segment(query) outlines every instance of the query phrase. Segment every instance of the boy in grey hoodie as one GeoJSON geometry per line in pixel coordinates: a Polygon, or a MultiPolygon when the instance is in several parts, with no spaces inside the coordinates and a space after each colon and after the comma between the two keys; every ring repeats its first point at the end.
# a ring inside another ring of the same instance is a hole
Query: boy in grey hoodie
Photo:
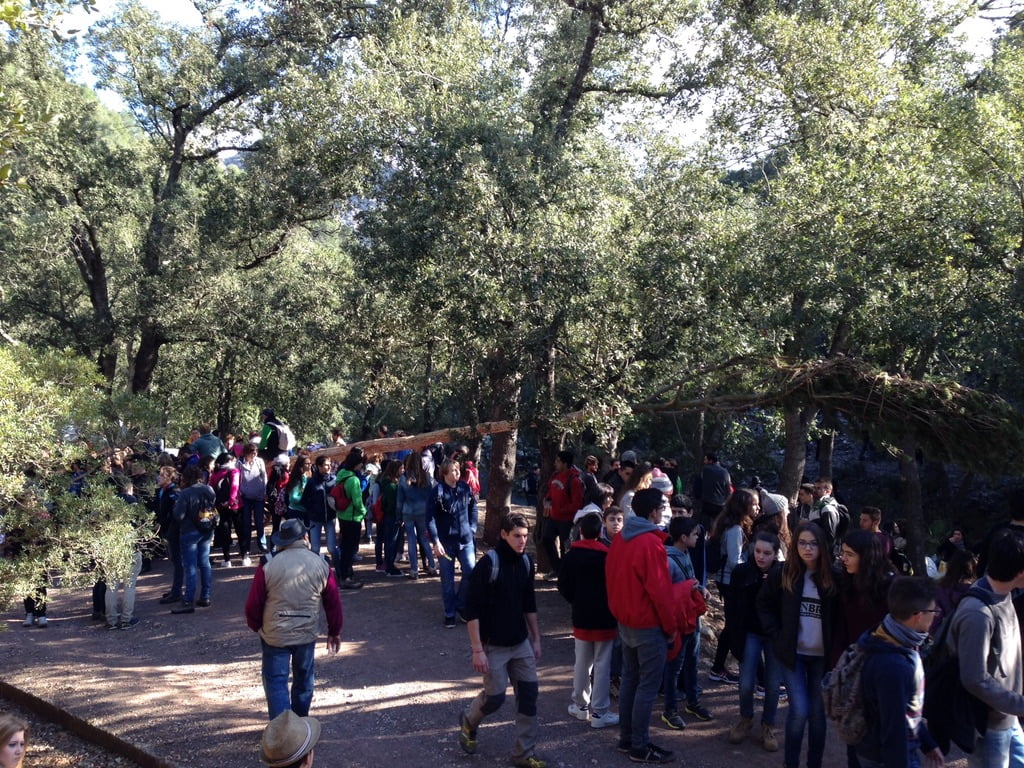
{"type": "Polygon", "coordinates": [[[1024,737],[1018,717],[1024,716],[1024,697],[1021,693],[1024,670],[1022,663],[1020,628],[1011,598],[1011,590],[1024,588],[1024,536],[1012,531],[998,534],[991,544],[987,572],[961,601],[952,620],[948,641],[959,657],[961,681],[965,689],[989,708],[985,733],[980,736],[968,763],[971,768],[1024,768],[1024,737]]]}

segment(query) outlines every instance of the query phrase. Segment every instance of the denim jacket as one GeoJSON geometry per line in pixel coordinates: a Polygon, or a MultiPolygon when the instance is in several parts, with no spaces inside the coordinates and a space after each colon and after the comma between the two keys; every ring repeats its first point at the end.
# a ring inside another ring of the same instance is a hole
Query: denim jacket
{"type": "Polygon", "coordinates": [[[454,488],[444,482],[438,483],[432,491],[427,520],[431,541],[468,543],[472,541],[477,528],[477,507],[476,500],[466,482],[458,481],[454,488]]]}

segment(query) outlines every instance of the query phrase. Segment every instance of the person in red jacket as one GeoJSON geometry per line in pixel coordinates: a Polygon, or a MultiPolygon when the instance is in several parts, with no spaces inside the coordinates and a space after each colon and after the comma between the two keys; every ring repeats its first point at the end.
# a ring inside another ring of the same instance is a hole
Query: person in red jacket
{"type": "Polygon", "coordinates": [[[545,516],[542,543],[548,558],[550,569],[549,573],[544,577],[546,581],[557,581],[561,560],[568,548],[573,521],[576,513],[584,504],[584,486],[581,473],[573,464],[573,451],[560,451],[555,458],[555,474],[551,477],[544,501],[544,512],[545,516]]]}
{"type": "Polygon", "coordinates": [[[634,763],[669,763],[674,754],[651,743],[648,734],[652,710],[661,683],[668,649],[675,641],[677,619],[663,534],[657,527],[661,521],[662,493],[655,488],[637,491],[632,503],[635,516],[630,518],[621,532],[612,542],[606,564],[606,583],[610,610],[618,621],[623,655],[623,669],[619,696],[620,734],[618,750],[627,753],[634,763]]]}

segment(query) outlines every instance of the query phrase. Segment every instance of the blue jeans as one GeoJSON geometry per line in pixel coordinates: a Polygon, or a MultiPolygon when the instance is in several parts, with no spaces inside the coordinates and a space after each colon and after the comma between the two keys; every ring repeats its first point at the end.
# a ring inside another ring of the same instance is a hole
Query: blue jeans
{"type": "Polygon", "coordinates": [[[440,558],[440,573],[442,597],[445,617],[451,617],[464,609],[468,584],[468,577],[475,564],[475,549],[473,541],[461,544],[457,541],[442,541],[446,556],[440,558]],[[459,559],[461,569],[460,584],[456,593],[454,569],[454,557],[459,559]]]}
{"type": "Polygon", "coordinates": [[[212,579],[212,569],[209,556],[213,539],[213,533],[203,534],[191,528],[190,530],[181,532],[180,539],[182,565],[185,577],[185,589],[183,597],[184,602],[194,602],[196,592],[197,572],[201,583],[199,598],[205,600],[210,599],[212,579]]]}
{"type": "Polygon", "coordinates": [[[739,700],[741,717],[753,719],[754,713],[754,693],[757,682],[757,674],[760,661],[764,658],[764,683],[765,695],[762,711],[762,722],[774,727],[779,697],[780,665],[771,648],[771,641],[769,637],[748,632],[746,637],[743,656],[740,667],[739,700]]]}
{"type": "Polygon", "coordinates": [[[426,553],[427,561],[431,569],[436,567],[434,556],[427,538],[426,514],[403,515],[408,542],[408,551],[411,574],[417,575],[419,565],[417,545],[426,553]]]}
{"type": "Polygon", "coordinates": [[[395,564],[399,553],[399,545],[402,521],[393,515],[386,514],[383,523],[378,529],[378,540],[383,538],[384,544],[384,568],[389,571],[394,571],[396,568],[395,564]],[[383,536],[379,529],[383,527],[383,536]]]}
{"type": "Polygon", "coordinates": [[[683,638],[683,647],[680,654],[683,658],[680,677],[680,685],[689,704],[698,704],[702,691],[699,685],[698,676],[698,667],[700,655],[701,635],[701,624],[699,618],[696,630],[683,638]]]}
{"type": "Polygon", "coordinates": [[[175,532],[166,539],[167,547],[167,556],[172,565],[173,570],[172,583],[170,591],[170,595],[174,597],[181,597],[184,583],[184,573],[181,554],[180,533],[175,532]]]}
{"type": "Polygon", "coordinates": [[[252,535],[256,533],[259,547],[265,550],[267,545],[264,524],[265,499],[252,499],[243,497],[241,509],[242,515],[242,523],[239,544],[243,554],[249,554],[251,545],[252,535]]]}
{"type": "Polygon", "coordinates": [[[804,732],[808,729],[808,745],[807,768],[821,768],[826,736],[826,720],[823,704],[821,685],[825,670],[825,658],[821,656],[808,656],[797,654],[793,670],[781,664],[788,693],[788,713],[785,725],[784,766],[798,767],[804,732]]]}
{"type": "Polygon", "coordinates": [[[968,768],[1024,768],[1024,733],[1019,722],[1015,720],[1010,728],[999,730],[993,730],[990,726],[984,735],[977,741],[974,753],[968,756],[968,768]]]}
{"type": "Polygon", "coordinates": [[[309,530],[310,548],[315,554],[320,555],[322,539],[322,533],[326,531],[326,544],[328,552],[328,556],[333,560],[337,545],[335,519],[333,518],[325,522],[319,522],[311,521],[309,530]]]}
{"type": "Polygon", "coordinates": [[[649,742],[649,728],[652,710],[663,676],[668,649],[667,638],[659,627],[642,629],[632,628],[619,624],[619,633],[622,643],[623,666],[619,697],[620,731],[620,741],[630,741],[632,749],[643,749],[649,742]]]}
{"type": "Polygon", "coordinates": [[[262,680],[268,707],[269,716],[271,720],[289,708],[300,716],[308,716],[313,693],[314,681],[314,642],[280,648],[269,645],[261,639],[262,651],[262,680]],[[290,697],[288,688],[289,668],[291,669],[293,679],[290,697]]]}
{"type": "Polygon", "coordinates": [[[678,693],[677,688],[679,675],[684,662],[684,658],[682,648],[679,653],[673,660],[666,660],[664,670],[662,685],[664,692],[664,712],[678,711],[678,693]]]}

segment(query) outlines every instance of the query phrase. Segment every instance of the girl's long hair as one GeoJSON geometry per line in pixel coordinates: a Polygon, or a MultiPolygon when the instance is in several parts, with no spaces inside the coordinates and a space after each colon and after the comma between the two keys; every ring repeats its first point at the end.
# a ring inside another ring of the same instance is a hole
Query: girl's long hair
{"type": "MultiPolygon", "coordinates": [[[[24,721],[10,714],[4,714],[0,716],[0,745],[6,746],[10,740],[16,733],[23,732],[27,749],[28,743],[28,724],[24,721]]],[[[18,768],[23,764],[19,761],[18,768]]]]}
{"type": "Polygon", "coordinates": [[[782,587],[789,592],[802,591],[802,581],[807,569],[799,553],[799,538],[802,533],[809,533],[813,535],[818,545],[817,552],[818,559],[816,573],[819,591],[823,594],[831,594],[835,588],[832,576],[830,558],[826,539],[822,530],[818,525],[812,522],[804,521],[799,524],[792,538],[793,549],[788,555],[782,577],[782,587]]]}
{"type": "Polygon", "coordinates": [[[734,526],[739,525],[744,535],[744,541],[749,540],[753,523],[753,505],[757,497],[753,491],[743,488],[738,488],[730,495],[723,510],[716,519],[712,527],[711,538],[721,537],[725,531],[734,526]]]}
{"type": "Polygon", "coordinates": [[[849,597],[855,597],[865,608],[885,602],[891,567],[878,536],[871,531],[855,530],[847,534],[842,543],[859,555],[858,573],[851,575],[843,572],[842,581],[842,589],[849,597]]]}
{"type": "Polygon", "coordinates": [[[431,479],[423,468],[421,455],[414,451],[407,456],[404,463],[406,480],[410,485],[421,488],[428,488],[431,484],[431,479]]]}

